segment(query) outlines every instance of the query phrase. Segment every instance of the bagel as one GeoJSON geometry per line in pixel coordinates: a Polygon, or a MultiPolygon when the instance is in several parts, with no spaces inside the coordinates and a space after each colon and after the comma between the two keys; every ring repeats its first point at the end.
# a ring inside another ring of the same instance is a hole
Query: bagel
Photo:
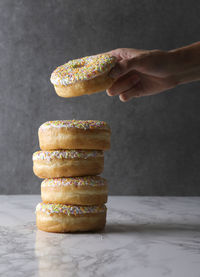
{"type": "Polygon", "coordinates": [[[99,176],[87,176],[83,177],[77,177],[61,178],[45,179],[41,184],[41,198],[44,203],[68,204],[77,205],[98,205],[103,204],[107,202],[107,196],[108,192],[106,179],[99,176]]]}
{"type": "Polygon", "coordinates": [[[91,120],[58,120],[54,121],[50,121],[46,122],[39,127],[38,133],[40,148],[43,150],[66,149],[90,149],[105,150],[110,148],[110,133],[111,133],[109,125],[105,121],[91,120]]]}
{"type": "Polygon", "coordinates": [[[106,205],[96,206],[76,206],[72,205],[52,204],[39,203],[36,207],[36,222],[38,229],[49,232],[66,232],[87,231],[91,231],[103,229],[105,225],[106,221],[106,205]]]}
{"type": "Polygon", "coordinates": [[[90,94],[98,92],[103,91],[111,87],[114,81],[108,74],[113,67],[116,63],[116,58],[108,54],[98,54],[100,55],[89,56],[79,59],[72,60],[56,68],[51,75],[50,81],[54,86],[56,92],[59,96],[64,97],[75,97],[86,94],[90,94]]]}
{"type": "Polygon", "coordinates": [[[83,176],[92,175],[96,175],[100,174],[103,170],[104,162],[104,155],[103,151],[99,150],[57,150],[55,151],[38,151],[33,154],[33,170],[36,176],[40,178],[51,178],[68,177],[83,176]]]}

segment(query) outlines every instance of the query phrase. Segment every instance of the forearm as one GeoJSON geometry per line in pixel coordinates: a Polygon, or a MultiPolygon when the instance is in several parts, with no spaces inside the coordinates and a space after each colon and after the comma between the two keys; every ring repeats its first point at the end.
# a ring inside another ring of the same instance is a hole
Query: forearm
{"type": "Polygon", "coordinates": [[[198,42],[191,45],[173,50],[172,50],[168,52],[175,66],[174,67],[174,76],[177,81],[178,84],[182,84],[194,81],[200,80],[200,42],[198,42]]]}

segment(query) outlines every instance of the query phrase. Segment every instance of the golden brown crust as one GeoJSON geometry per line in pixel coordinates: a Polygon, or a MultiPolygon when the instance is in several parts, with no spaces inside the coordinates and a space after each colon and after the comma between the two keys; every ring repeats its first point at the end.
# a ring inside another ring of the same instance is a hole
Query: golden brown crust
{"type": "Polygon", "coordinates": [[[39,139],[40,148],[43,150],[66,149],[88,149],[105,150],[110,148],[110,129],[92,129],[94,130],[88,129],[88,130],[73,128],[48,128],[46,129],[39,129],[38,133],[39,139]]]}
{"type": "Polygon", "coordinates": [[[97,175],[101,173],[102,173],[104,164],[104,158],[102,157],[91,157],[87,159],[64,159],[60,159],[54,158],[49,161],[45,160],[34,160],[33,163],[33,168],[34,174],[40,178],[50,178],[69,177],[82,176],[93,175],[97,175]]]}
{"type": "Polygon", "coordinates": [[[106,212],[102,213],[92,214],[86,214],[82,215],[70,216],[64,214],[58,213],[60,214],[47,214],[41,211],[37,211],[36,214],[36,222],[38,229],[48,232],[67,232],[88,231],[92,231],[99,230],[103,229],[106,223],[106,212]]]}
{"type": "Polygon", "coordinates": [[[75,187],[77,186],[55,186],[57,187],[49,186],[41,187],[41,197],[43,202],[46,203],[50,203],[74,205],[100,205],[107,202],[107,185],[99,187],[83,186],[75,187]]]}
{"type": "Polygon", "coordinates": [[[108,75],[109,72],[107,72],[103,74],[96,77],[92,79],[76,82],[72,84],[66,86],[62,85],[54,85],[55,90],[57,94],[61,97],[67,98],[68,97],[75,97],[87,94],[91,94],[103,91],[111,87],[114,82],[114,79],[110,78],[108,75]]]}

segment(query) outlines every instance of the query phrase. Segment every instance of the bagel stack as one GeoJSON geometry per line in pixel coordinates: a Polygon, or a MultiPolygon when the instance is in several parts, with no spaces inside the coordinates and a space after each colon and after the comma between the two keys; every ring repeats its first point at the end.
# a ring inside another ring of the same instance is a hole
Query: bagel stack
{"type": "Polygon", "coordinates": [[[107,180],[97,175],[103,172],[104,162],[104,150],[110,149],[110,128],[106,122],[91,120],[61,120],[59,121],[50,121],[46,122],[40,126],[38,133],[41,151],[38,151],[33,154],[33,170],[36,176],[44,179],[41,185],[41,197],[43,202],[38,204],[36,208],[36,222],[39,229],[49,232],[69,232],[99,230],[105,227],[106,219],[106,208],[105,204],[107,201],[107,180]]]}

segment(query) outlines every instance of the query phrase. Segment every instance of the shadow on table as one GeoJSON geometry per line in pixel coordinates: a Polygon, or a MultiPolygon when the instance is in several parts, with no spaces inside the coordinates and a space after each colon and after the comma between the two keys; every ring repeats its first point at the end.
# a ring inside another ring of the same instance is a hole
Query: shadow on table
{"type": "Polygon", "coordinates": [[[161,223],[151,223],[145,224],[146,223],[141,224],[133,223],[126,224],[128,223],[107,223],[107,224],[103,233],[143,233],[154,232],[152,233],[161,232],[179,232],[194,231],[199,232],[200,230],[200,223],[198,224],[192,224],[194,223],[188,224],[182,224],[176,223],[165,222],[161,223]]]}

